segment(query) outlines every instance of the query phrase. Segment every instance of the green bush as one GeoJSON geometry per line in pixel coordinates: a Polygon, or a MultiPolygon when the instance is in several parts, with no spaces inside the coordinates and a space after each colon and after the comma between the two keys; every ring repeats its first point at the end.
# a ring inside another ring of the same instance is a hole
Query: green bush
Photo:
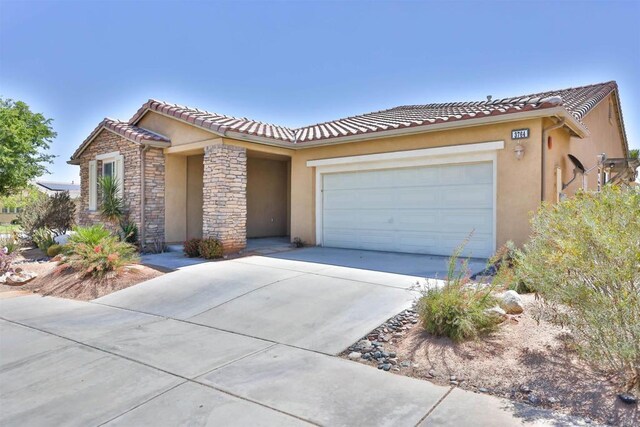
{"type": "Polygon", "coordinates": [[[41,193],[41,196],[35,198],[31,203],[24,207],[22,211],[19,213],[17,218],[21,225],[24,232],[31,238],[36,230],[47,226],[47,217],[49,210],[49,198],[45,195],[41,193]]]}
{"type": "Polygon", "coordinates": [[[135,222],[131,221],[127,219],[120,220],[120,230],[119,232],[121,240],[131,244],[136,244],[138,240],[138,228],[135,222]]]}
{"type": "Polygon", "coordinates": [[[73,226],[76,206],[74,201],[70,197],[68,192],[61,192],[51,196],[43,195],[39,197],[35,197],[30,204],[26,205],[18,215],[18,220],[26,234],[33,240],[33,236],[36,230],[43,228],[48,228],[55,235],[65,234],[73,226]]]}
{"type": "Polygon", "coordinates": [[[91,276],[97,278],[101,278],[111,273],[115,274],[120,271],[122,267],[138,262],[138,258],[136,248],[132,245],[128,243],[120,241],[118,237],[111,235],[101,238],[98,243],[86,243],[92,239],[83,239],[69,240],[65,246],[65,250],[66,258],[61,262],[70,266],[77,271],[83,276],[91,276]]]}
{"type": "Polygon", "coordinates": [[[532,237],[518,256],[515,266],[518,277],[542,297],[542,313],[555,323],[569,327],[582,356],[599,369],[618,374],[626,383],[626,389],[640,388],[640,192],[606,185],[600,193],[580,192],[573,198],[552,206],[544,205],[532,220],[532,237]]]}
{"type": "Polygon", "coordinates": [[[55,243],[54,237],[54,233],[47,228],[43,227],[37,229],[33,232],[32,239],[36,246],[41,250],[46,253],[49,247],[55,243]]]}
{"type": "Polygon", "coordinates": [[[491,294],[493,287],[470,284],[468,278],[467,261],[463,262],[461,268],[457,268],[457,260],[465,245],[460,245],[449,260],[447,278],[441,286],[429,286],[421,290],[421,296],[418,300],[417,310],[425,330],[430,333],[437,336],[446,336],[455,341],[459,341],[476,337],[483,333],[489,332],[495,329],[500,320],[485,311],[497,305],[497,301],[491,294]]]}
{"type": "Polygon", "coordinates": [[[63,248],[62,246],[57,244],[52,244],[47,250],[47,255],[50,257],[54,257],[61,253],[63,248]]]}
{"type": "Polygon", "coordinates": [[[102,240],[107,238],[111,236],[111,232],[105,228],[103,224],[92,225],[94,226],[80,227],[74,227],[74,233],[69,236],[68,243],[73,244],[78,244],[82,243],[94,246],[99,244],[102,240]]]}
{"type": "Polygon", "coordinates": [[[201,255],[200,251],[200,247],[202,243],[202,239],[197,238],[193,238],[184,242],[183,249],[184,252],[187,257],[198,257],[201,255]]]}
{"type": "Polygon", "coordinates": [[[513,290],[519,293],[530,293],[534,291],[522,280],[517,277],[515,270],[515,263],[517,262],[518,250],[512,241],[508,241],[505,245],[504,244],[488,262],[497,270],[493,278],[492,282],[494,289],[508,290],[513,290]]]}
{"type": "Polygon", "coordinates": [[[218,240],[214,238],[206,238],[201,241],[199,248],[201,256],[206,259],[212,259],[221,258],[223,255],[223,248],[222,243],[218,240]]]}

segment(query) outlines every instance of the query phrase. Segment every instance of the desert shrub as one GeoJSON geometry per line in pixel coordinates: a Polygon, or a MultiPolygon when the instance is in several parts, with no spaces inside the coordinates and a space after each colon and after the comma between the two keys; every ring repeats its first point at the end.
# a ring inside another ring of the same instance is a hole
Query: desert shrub
{"type": "Polygon", "coordinates": [[[483,333],[489,332],[495,329],[499,321],[485,310],[496,306],[497,301],[491,294],[493,287],[469,284],[467,262],[463,262],[461,268],[457,268],[458,260],[464,245],[460,245],[449,259],[447,277],[441,286],[428,286],[420,290],[422,294],[417,303],[417,309],[424,328],[427,332],[437,336],[446,336],[455,341],[459,341],[476,337],[483,333]]]}
{"type": "Polygon", "coordinates": [[[515,265],[519,252],[512,240],[508,242],[500,248],[489,261],[495,270],[495,274],[492,281],[495,289],[509,290],[513,290],[519,293],[530,293],[534,291],[524,281],[517,277],[515,270],[515,265]]]}
{"type": "Polygon", "coordinates": [[[18,220],[27,236],[33,239],[35,231],[42,228],[48,228],[55,235],[65,234],[72,227],[74,223],[76,204],[70,197],[68,192],[59,192],[52,196],[43,195],[32,200],[30,204],[26,205],[18,215],[18,220]]]}
{"type": "Polygon", "coordinates": [[[73,244],[81,244],[81,243],[93,246],[100,244],[103,240],[111,236],[111,232],[105,228],[102,224],[98,224],[92,226],[82,227],[78,227],[74,228],[74,233],[68,238],[68,243],[73,244]]]}
{"type": "Polygon", "coordinates": [[[212,259],[221,258],[223,255],[223,248],[222,243],[218,240],[214,238],[206,238],[201,241],[199,248],[201,256],[206,259],[212,259]]]}
{"type": "Polygon", "coordinates": [[[582,356],[597,368],[617,373],[629,389],[640,386],[640,194],[636,191],[606,185],[600,193],[580,192],[573,198],[552,206],[544,205],[532,220],[532,235],[516,262],[516,274],[542,297],[541,313],[554,323],[568,327],[582,356]]]}
{"type": "Polygon", "coordinates": [[[120,221],[120,227],[119,234],[121,240],[131,244],[136,244],[138,240],[138,228],[136,224],[128,219],[124,219],[120,221]]]}
{"type": "Polygon", "coordinates": [[[30,203],[24,207],[17,217],[25,233],[30,237],[32,237],[34,232],[38,229],[46,227],[46,220],[49,209],[49,198],[45,195],[43,193],[41,197],[37,197],[30,203]]]}
{"type": "Polygon", "coordinates": [[[54,233],[48,228],[43,227],[35,230],[31,237],[34,243],[38,248],[46,253],[48,248],[55,243],[54,237],[54,233]]]}
{"type": "Polygon", "coordinates": [[[63,246],[56,244],[52,244],[54,245],[49,246],[46,252],[49,257],[54,257],[61,253],[63,248],[61,247],[63,246]]]}
{"type": "Polygon", "coordinates": [[[122,267],[138,262],[137,252],[135,247],[128,243],[120,241],[118,237],[112,235],[108,235],[100,240],[98,244],[88,243],[92,239],[86,239],[85,241],[69,240],[65,246],[65,252],[66,256],[62,263],[68,265],[77,271],[83,276],[91,276],[97,278],[103,277],[111,273],[114,274],[118,273],[122,267]]]}
{"type": "Polygon", "coordinates": [[[103,218],[109,221],[115,222],[120,220],[124,214],[124,201],[121,196],[117,181],[111,176],[103,176],[98,181],[98,185],[100,190],[101,196],[100,213],[103,218]]]}
{"type": "Polygon", "coordinates": [[[183,250],[186,256],[191,258],[200,256],[200,247],[202,243],[202,239],[197,238],[193,238],[184,242],[183,250]]]}
{"type": "Polygon", "coordinates": [[[45,226],[50,229],[53,230],[56,235],[64,234],[71,229],[74,223],[76,204],[70,196],[68,191],[59,192],[48,198],[48,209],[45,221],[45,226]]]}

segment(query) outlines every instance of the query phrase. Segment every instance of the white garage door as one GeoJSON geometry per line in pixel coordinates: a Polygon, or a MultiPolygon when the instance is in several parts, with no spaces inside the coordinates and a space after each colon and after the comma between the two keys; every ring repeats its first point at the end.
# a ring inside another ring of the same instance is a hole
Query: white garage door
{"type": "Polygon", "coordinates": [[[427,254],[448,255],[473,231],[463,256],[490,257],[493,251],[493,167],[491,162],[468,164],[445,165],[323,174],[323,190],[322,225],[324,246],[427,254]]]}

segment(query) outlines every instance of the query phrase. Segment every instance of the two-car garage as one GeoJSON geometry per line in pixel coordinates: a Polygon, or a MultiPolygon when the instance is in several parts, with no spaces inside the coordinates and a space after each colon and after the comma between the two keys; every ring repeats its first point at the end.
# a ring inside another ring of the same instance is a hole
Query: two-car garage
{"type": "Polygon", "coordinates": [[[316,166],[316,233],[318,242],[324,246],[331,247],[443,255],[449,255],[468,238],[463,255],[482,258],[490,257],[495,250],[495,150],[503,147],[502,141],[460,146],[321,160],[308,163],[316,166]]]}

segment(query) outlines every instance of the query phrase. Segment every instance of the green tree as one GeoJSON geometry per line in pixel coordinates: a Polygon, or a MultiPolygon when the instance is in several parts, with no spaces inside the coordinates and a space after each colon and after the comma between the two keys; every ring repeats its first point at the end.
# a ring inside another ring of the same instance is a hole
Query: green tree
{"type": "Polygon", "coordinates": [[[22,190],[8,196],[0,197],[0,203],[3,207],[14,208],[22,208],[35,202],[37,199],[47,197],[34,186],[29,184],[22,190]]]}
{"type": "Polygon", "coordinates": [[[31,180],[47,172],[46,164],[51,163],[54,156],[45,153],[56,134],[51,127],[51,119],[47,119],[41,114],[31,112],[28,105],[23,102],[0,98],[0,197],[10,195],[26,187],[31,180]]]}

